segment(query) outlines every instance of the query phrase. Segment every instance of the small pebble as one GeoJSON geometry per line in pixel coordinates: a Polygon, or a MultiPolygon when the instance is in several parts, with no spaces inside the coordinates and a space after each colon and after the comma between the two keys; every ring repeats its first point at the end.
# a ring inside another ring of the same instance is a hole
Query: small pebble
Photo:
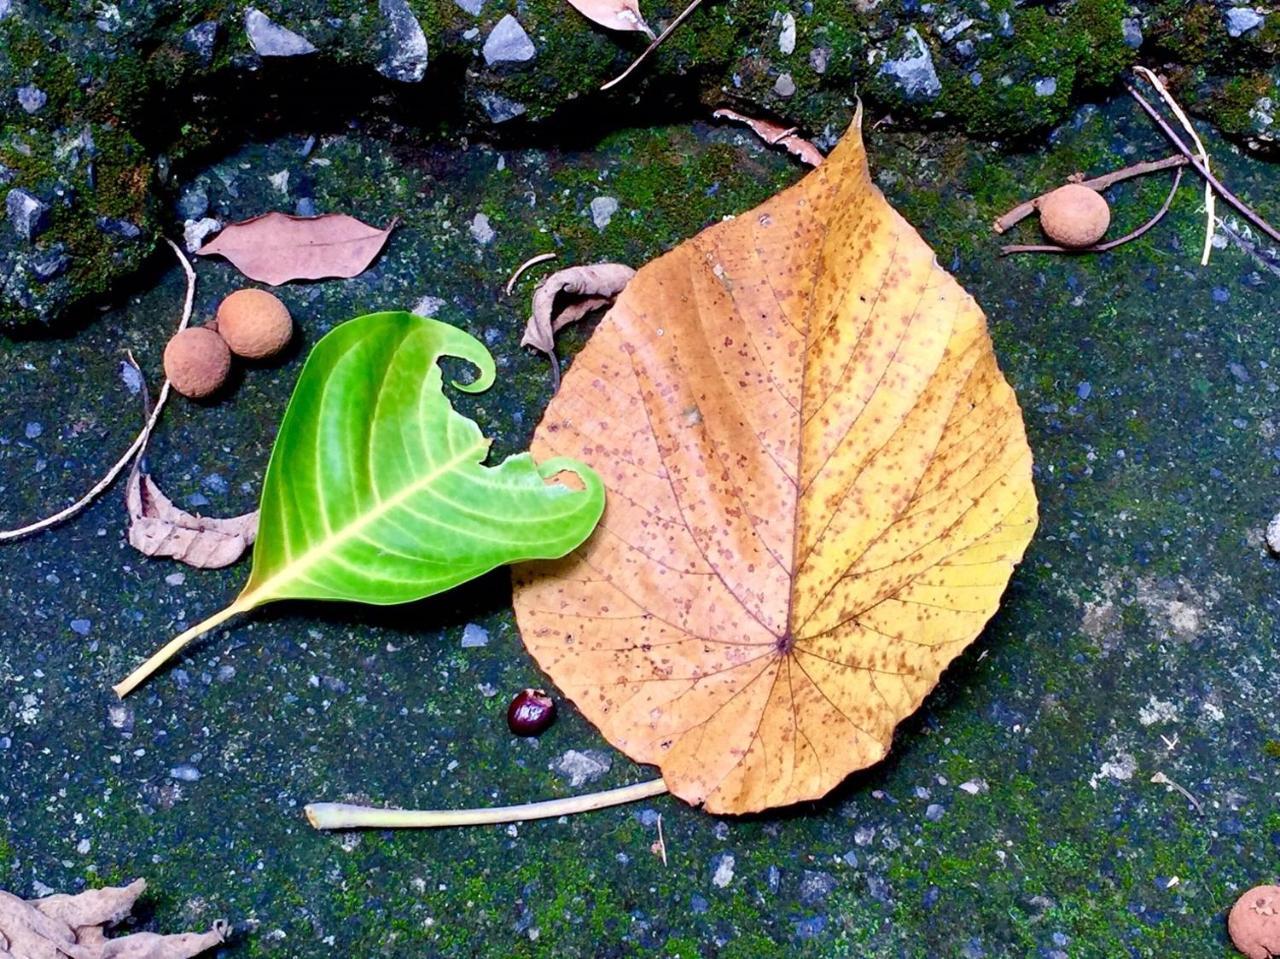
{"type": "Polygon", "coordinates": [[[722,853],[712,859],[713,867],[712,884],[719,888],[726,888],[734,879],[735,856],[731,853],[722,853]]]}
{"type": "Polygon", "coordinates": [[[27,439],[35,439],[41,436],[43,432],[43,426],[38,422],[33,421],[26,424],[24,432],[27,439]]]}
{"type": "Polygon", "coordinates": [[[87,636],[91,629],[91,621],[87,619],[73,619],[69,625],[71,630],[81,636],[87,636]]]}
{"type": "Polygon", "coordinates": [[[1280,514],[1277,514],[1270,522],[1266,529],[1266,541],[1269,548],[1275,555],[1280,556],[1280,514]]]}
{"type": "Polygon", "coordinates": [[[464,628],[461,639],[460,644],[462,648],[475,648],[487,646],[489,641],[489,634],[484,628],[472,623],[468,623],[464,628]]]}
{"type": "Polygon", "coordinates": [[[197,767],[189,763],[182,763],[170,769],[169,774],[170,778],[183,782],[195,782],[200,780],[202,775],[197,767]]]}

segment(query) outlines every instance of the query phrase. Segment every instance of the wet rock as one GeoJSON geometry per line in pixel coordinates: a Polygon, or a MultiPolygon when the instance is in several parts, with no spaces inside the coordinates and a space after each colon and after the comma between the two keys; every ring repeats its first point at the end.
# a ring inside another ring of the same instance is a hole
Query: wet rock
{"type": "Polygon", "coordinates": [[[478,648],[487,646],[489,641],[489,635],[487,631],[481,627],[473,623],[468,623],[464,628],[460,643],[462,648],[478,648]]]}
{"type": "Polygon", "coordinates": [[[198,184],[187,188],[180,196],[176,206],[178,214],[185,220],[197,220],[205,216],[209,208],[209,198],[206,190],[198,184]]]}
{"type": "Polygon", "coordinates": [[[455,4],[464,11],[474,16],[479,16],[482,10],[484,0],[454,0],[455,4]]]}
{"type": "Polygon", "coordinates": [[[25,190],[16,188],[9,191],[6,198],[6,211],[14,232],[22,239],[31,242],[50,226],[49,206],[25,190]]]}
{"type": "Polygon", "coordinates": [[[482,51],[486,64],[492,66],[507,63],[527,62],[536,56],[536,49],[519,21],[509,13],[497,23],[486,39],[482,51]]]}
{"type": "Polygon", "coordinates": [[[244,19],[245,29],[250,44],[255,52],[262,57],[285,57],[314,54],[318,50],[311,42],[301,35],[274,22],[265,14],[254,8],[249,8],[245,13],[244,19]]]}
{"type": "Polygon", "coordinates": [[[727,888],[734,880],[736,860],[733,853],[725,852],[713,857],[711,861],[712,869],[712,874],[711,883],[718,888],[727,888]]]}
{"type": "Polygon", "coordinates": [[[99,217],[96,222],[99,230],[106,235],[123,240],[134,240],[141,236],[143,230],[137,225],[124,219],[109,217],[99,217]]]}
{"type": "Polygon", "coordinates": [[[581,751],[571,749],[550,762],[548,768],[561,777],[568,780],[570,787],[575,788],[598,780],[608,773],[613,762],[608,753],[592,749],[581,751]]]}
{"type": "Polygon", "coordinates": [[[383,18],[382,34],[385,51],[376,68],[380,74],[396,81],[414,83],[422,80],[428,64],[428,46],[427,39],[420,24],[414,15],[406,0],[379,0],[379,10],[383,18]]]}
{"type": "Polygon", "coordinates": [[[796,85],[790,73],[783,73],[778,78],[774,85],[773,90],[775,94],[781,97],[790,97],[794,95],[796,91],[796,85]]]}
{"type": "Polygon", "coordinates": [[[35,254],[30,261],[30,268],[33,275],[40,283],[48,283],[65,273],[71,261],[62,244],[56,244],[35,254]]]}
{"type": "Polygon", "coordinates": [[[886,60],[880,67],[880,74],[892,78],[905,96],[909,99],[929,99],[939,96],[942,88],[929,48],[915,27],[909,27],[904,35],[908,52],[898,58],[886,60]]]}
{"type": "Polygon", "coordinates": [[[1041,97],[1053,96],[1057,90],[1057,80],[1053,77],[1045,77],[1036,80],[1033,87],[1036,96],[1041,97]]]}
{"type": "Polygon", "coordinates": [[[210,235],[222,229],[222,224],[220,220],[210,217],[205,217],[198,220],[187,220],[184,224],[184,246],[187,251],[193,253],[199,249],[210,235]]]}
{"type": "Polygon", "coordinates": [[[1136,18],[1126,18],[1121,21],[1123,36],[1125,44],[1134,49],[1138,49],[1142,45],[1144,38],[1140,25],[1140,21],[1136,18]]]}
{"type": "Polygon", "coordinates": [[[469,232],[478,244],[486,245],[492,242],[496,235],[490,223],[489,217],[483,213],[477,213],[473,218],[469,226],[469,232]]]}
{"type": "Polygon", "coordinates": [[[781,19],[781,27],[778,44],[780,52],[785,55],[789,55],[794,52],[796,44],[796,21],[794,15],[788,11],[781,19]]]}
{"type": "Polygon", "coordinates": [[[798,897],[804,905],[813,906],[822,902],[836,889],[837,881],[833,876],[825,872],[805,870],[798,891],[798,897]]]}
{"type": "Polygon", "coordinates": [[[9,16],[13,9],[13,0],[0,0],[0,20],[2,20],[9,16]]]}
{"type": "Polygon", "coordinates": [[[200,780],[202,775],[199,769],[194,765],[190,763],[182,763],[168,770],[170,778],[182,782],[196,782],[200,780]]]}
{"type": "Polygon", "coordinates": [[[591,217],[595,226],[602,230],[610,223],[613,216],[619,208],[619,204],[616,198],[609,196],[601,196],[593,199],[590,204],[591,217]]]}
{"type": "Polygon", "coordinates": [[[46,105],[48,98],[46,93],[35,85],[25,85],[17,88],[15,92],[20,106],[27,114],[37,114],[46,105]]]}
{"type": "Polygon", "coordinates": [[[187,30],[183,36],[183,46],[195,55],[203,66],[208,66],[212,63],[216,50],[220,28],[217,21],[209,20],[196,25],[187,30]]]}
{"type": "Polygon", "coordinates": [[[506,122],[526,113],[527,109],[525,105],[500,94],[492,93],[483,93],[477,98],[490,121],[496,124],[506,122]]]}
{"type": "Polygon", "coordinates": [[[1258,28],[1264,23],[1265,15],[1253,9],[1245,7],[1230,7],[1225,14],[1225,19],[1228,33],[1230,37],[1237,38],[1248,32],[1258,28]]]}
{"type": "Polygon", "coordinates": [[[820,75],[825,74],[831,53],[829,48],[820,46],[812,49],[809,55],[809,63],[814,72],[820,75]]]}

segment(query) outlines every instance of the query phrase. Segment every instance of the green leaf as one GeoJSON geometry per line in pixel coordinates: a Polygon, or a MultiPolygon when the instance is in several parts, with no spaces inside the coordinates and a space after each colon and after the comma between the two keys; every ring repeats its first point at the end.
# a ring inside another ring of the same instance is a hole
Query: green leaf
{"type": "Polygon", "coordinates": [[[587,539],[604,510],[604,486],[595,472],[577,461],[556,458],[537,465],[528,453],[512,456],[497,466],[484,466],[490,444],[475,423],[454,410],[442,391],[441,357],[452,356],[473,364],[480,373],[472,383],[451,385],[468,392],[482,392],[495,381],[495,362],[482,344],[456,327],[403,312],[385,312],[359,317],[336,328],[318,343],[307,360],[278,433],[265,480],[252,570],[243,592],[230,606],[179,636],[114,688],[122,697],[192,639],[235,614],[281,598],[343,600],[377,604],[403,603],[436,594],[509,562],[562,557],[587,539]],[[553,479],[564,472],[575,474],[584,488],[578,491],[553,479]]]}

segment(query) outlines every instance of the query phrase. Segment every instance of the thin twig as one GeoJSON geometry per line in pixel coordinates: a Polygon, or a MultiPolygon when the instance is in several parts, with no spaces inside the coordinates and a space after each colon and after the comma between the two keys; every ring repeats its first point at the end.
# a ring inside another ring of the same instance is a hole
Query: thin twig
{"type": "MultiPolygon", "coordinates": [[[[1069,178],[1068,182],[1078,183],[1099,192],[1108,188],[1116,182],[1174,167],[1186,165],[1188,161],[1185,156],[1176,155],[1157,161],[1144,161],[1107,174],[1086,180],[1079,174],[1069,178]]],[[[1021,203],[994,221],[993,228],[998,234],[1004,232],[1036,211],[1038,204],[1049,193],[1045,193],[1030,200],[1021,203]]]]}
{"type": "Polygon", "coordinates": [[[689,4],[662,33],[658,35],[634,61],[617,77],[601,86],[602,91],[607,90],[621,82],[635,70],[637,66],[669,36],[700,4],[703,0],[693,0],[689,4]]]}
{"type": "Polygon", "coordinates": [[[505,288],[506,295],[510,296],[516,283],[520,277],[526,270],[535,265],[556,258],[557,254],[553,252],[549,252],[533,256],[517,267],[507,282],[505,288]]]}
{"type": "MultiPolygon", "coordinates": [[[[1182,108],[1172,96],[1157,75],[1146,67],[1138,65],[1134,67],[1135,72],[1146,79],[1162,98],[1190,136],[1198,151],[1202,162],[1207,170],[1209,169],[1209,157],[1203,143],[1182,108]]],[[[1208,265],[1214,232],[1215,210],[1214,192],[1211,186],[1206,182],[1204,186],[1206,217],[1206,226],[1202,253],[1201,266],[1208,265]]]]}
{"type": "Polygon", "coordinates": [[[1071,254],[1104,252],[1136,239],[1154,227],[1166,214],[1176,193],[1182,177],[1182,170],[1179,166],[1176,170],[1172,186],[1164,202],[1155,215],[1144,224],[1123,237],[1103,243],[1081,248],[1068,248],[1055,245],[1009,245],[1001,247],[1001,255],[1006,255],[1030,252],[1071,254]]]}
{"type": "Polygon", "coordinates": [[[512,806],[458,810],[414,810],[384,809],[340,803],[313,803],[305,807],[306,816],[313,827],[322,830],[366,828],[428,828],[505,823],[557,817],[605,808],[660,795],[669,791],[661,778],[615,789],[579,796],[512,806]]]}
{"type": "Polygon", "coordinates": [[[662,816],[658,813],[657,820],[658,841],[657,843],[661,858],[664,867],[668,865],[668,859],[662,825],[662,816]]]}
{"type": "Polygon", "coordinates": [[[1227,237],[1250,256],[1256,260],[1259,265],[1280,278],[1280,262],[1270,253],[1243,236],[1229,224],[1220,217],[1216,219],[1216,224],[1223,230],[1227,237]]]}
{"type": "MultiPolygon", "coordinates": [[[[97,483],[79,500],[57,513],[18,529],[0,531],[0,542],[15,540],[54,526],[78,514],[107,489],[143,448],[163,409],[170,391],[170,384],[166,378],[155,405],[143,428],[123,455],[97,483]]],[[[187,276],[187,291],[178,332],[187,327],[191,317],[195,290],[195,273],[186,257],[178,246],[166,238],[165,240],[177,255],[187,276]]]]}
{"type": "Polygon", "coordinates": [[[1186,156],[1190,164],[1218,193],[1222,197],[1255,226],[1270,237],[1273,241],[1280,242],[1280,233],[1251,208],[1228,189],[1200,162],[1177,134],[1154,108],[1133,86],[1126,84],[1126,89],[1153,120],[1170,141],[1186,156]]]}
{"type": "Polygon", "coordinates": [[[1162,784],[1171,787],[1179,793],[1194,807],[1198,814],[1202,814],[1203,810],[1200,802],[1186,789],[1172,780],[1163,773],[1159,771],[1151,777],[1150,782],[1154,784],[1162,784]]]}

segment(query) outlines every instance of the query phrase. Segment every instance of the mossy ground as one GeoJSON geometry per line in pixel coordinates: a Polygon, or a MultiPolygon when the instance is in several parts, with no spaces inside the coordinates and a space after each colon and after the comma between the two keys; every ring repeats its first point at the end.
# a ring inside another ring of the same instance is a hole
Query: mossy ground
{"type": "MultiPolygon", "coordinates": [[[[1199,268],[1200,192],[1188,181],[1166,222],[1139,241],[1102,257],[999,259],[987,224],[1008,206],[1080,168],[1095,173],[1167,150],[1125,103],[1083,111],[1036,153],[1006,155],[956,139],[867,135],[879,183],[988,312],[1000,361],[1019,395],[1036,458],[1042,527],[992,624],[901,731],[890,758],[816,803],[766,816],[719,820],[669,799],[557,821],[436,833],[317,835],[303,822],[301,804],[318,799],[461,808],[566,794],[546,763],[568,748],[608,748],[571,707],[540,741],[513,741],[501,717],[509,694],[543,680],[520,645],[503,572],[407,610],[291,604],[266,609],[203,642],[109,718],[109,684],[177,628],[231,599],[246,569],[200,572],[141,557],[125,544],[119,490],[58,531],[1,549],[0,886],[21,893],[147,876],[150,927],[184,929],[226,915],[247,930],[232,956],[913,956],[1227,957],[1223,914],[1243,887],[1275,878],[1276,621],[1280,568],[1260,545],[1259,531],[1280,504],[1274,400],[1280,351],[1271,316],[1277,279],[1232,247],[1199,268]],[[657,833],[641,809],[662,812],[669,865],[649,851],[657,833]],[[466,622],[489,629],[487,648],[459,648],[466,622]],[[716,856],[734,855],[733,880],[713,884],[716,856]],[[1159,772],[1189,791],[1201,808],[1150,778],[1159,772]],[[817,896],[805,873],[827,873],[834,888],[817,896]],[[182,762],[201,770],[195,783],[168,776],[182,762]]],[[[509,270],[532,253],[557,250],[560,264],[614,258],[640,264],[722,216],[742,212],[803,172],[737,132],[696,126],[622,132],[575,152],[379,142],[357,131],[322,140],[305,160],[296,135],[238,149],[199,174],[218,213],[232,218],[291,203],[304,181],[321,209],[405,221],[374,268],[353,281],[290,285],[279,291],[298,320],[300,344],[282,363],[244,370],[234,393],[206,407],[176,400],[166,412],[148,463],[174,500],[226,515],[252,506],[277,422],[308,345],[355,314],[441,298],[440,317],[480,335],[499,359],[500,381],[487,395],[455,398],[506,454],[524,448],[549,394],[545,361],[517,347],[532,281],[509,300],[499,292],[509,270]],[[603,232],[590,222],[590,200],[613,195],[621,206],[603,232]],[[488,215],[497,237],[482,248],[467,228],[477,212],[488,215]],[[274,193],[265,176],[289,169],[292,195],[274,193]]],[[[177,268],[70,339],[4,343],[10,373],[0,383],[0,524],[14,524],[73,499],[128,442],[142,413],[117,373],[130,348],[153,383],[183,292],[177,268]]],[[[1239,192],[1266,203],[1272,172],[1213,140],[1215,165],[1239,192]]],[[[1158,176],[1114,190],[1117,231],[1146,219],[1168,185],[1158,176]]],[[[199,261],[198,320],[241,281],[223,261],[199,261]]],[[[618,754],[600,788],[648,777],[618,754]]],[[[585,326],[564,336],[566,358],[589,332],[585,326]]]]}

